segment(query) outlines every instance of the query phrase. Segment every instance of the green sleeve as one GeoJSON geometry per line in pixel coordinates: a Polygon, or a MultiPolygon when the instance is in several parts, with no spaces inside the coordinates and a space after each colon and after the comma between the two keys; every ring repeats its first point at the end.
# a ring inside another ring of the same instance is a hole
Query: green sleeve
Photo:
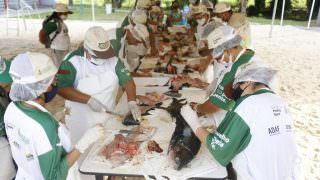
{"type": "Polygon", "coordinates": [[[118,60],[118,61],[115,68],[116,73],[119,80],[119,83],[121,86],[125,84],[129,81],[132,80],[131,74],[130,73],[125,67],[122,61],[118,60]]]}
{"type": "Polygon", "coordinates": [[[121,39],[112,39],[111,42],[112,47],[115,51],[117,55],[118,56],[119,56],[119,52],[121,47],[121,39]]]}
{"type": "Polygon", "coordinates": [[[251,137],[250,129],[243,119],[236,113],[231,111],[227,113],[226,117],[224,119],[217,129],[217,131],[208,135],[206,141],[207,147],[209,151],[221,165],[225,166],[239,153],[246,148],[250,141],[251,137]]]}
{"type": "Polygon", "coordinates": [[[58,27],[56,23],[52,21],[53,22],[49,22],[44,26],[44,30],[46,34],[50,34],[55,31],[56,31],[58,27]]]}
{"type": "Polygon", "coordinates": [[[41,171],[44,178],[44,179],[49,180],[64,180],[67,178],[69,167],[68,162],[65,156],[58,160],[54,159],[58,156],[56,156],[57,150],[54,149],[38,157],[41,171]],[[53,162],[57,162],[58,163],[53,163],[53,162]]]}
{"type": "Polygon", "coordinates": [[[209,99],[211,103],[216,105],[222,109],[227,110],[227,111],[232,109],[231,108],[234,106],[234,101],[226,96],[224,92],[224,86],[221,84],[219,84],[217,88],[213,94],[209,97],[209,99]]]}
{"type": "Polygon", "coordinates": [[[60,88],[69,87],[73,87],[73,85],[75,80],[76,74],[76,70],[72,64],[67,60],[64,60],[60,66],[57,77],[57,86],[60,88]]]}
{"type": "Polygon", "coordinates": [[[129,25],[129,15],[127,15],[122,22],[121,27],[122,28],[128,25],[129,25]]]}

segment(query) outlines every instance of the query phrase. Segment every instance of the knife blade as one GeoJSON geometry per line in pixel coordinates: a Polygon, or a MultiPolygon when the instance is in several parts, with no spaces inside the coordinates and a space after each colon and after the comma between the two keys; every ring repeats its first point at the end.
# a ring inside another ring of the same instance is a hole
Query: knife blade
{"type": "Polygon", "coordinates": [[[130,134],[143,134],[145,133],[141,132],[130,130],[121,129],[120,131],[119,129],[119,133],[130,134]]]}
{"type": "Polygon", "coordinates": [[[124,118],[124,116],[113,112],[111,111],[104,111],[107,113],[112,115],[117,116],[121,118],[124,118]]]}

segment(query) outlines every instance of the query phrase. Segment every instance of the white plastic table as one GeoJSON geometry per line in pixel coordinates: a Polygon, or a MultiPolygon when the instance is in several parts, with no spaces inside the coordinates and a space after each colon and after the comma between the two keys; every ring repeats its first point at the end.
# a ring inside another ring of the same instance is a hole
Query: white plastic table
{"type": "MultiPolygon", "coordinates": [[[[133,127],[124,126],[118,118],[114,116],[106,114],[108,120],[105,126],[106,128],[106,139],[94,144],[90,151],[86,154],[82,163],[80,164],[79,171],[84,174],[95,175],[97,180],[102,180],[104,176],[121,176],[146,177],[150,176],[159,179],[165,177],[171,179],[187,179],[191,178],[202,179],[225,179],[227,176],[226,168],[219,164],[208,151],[204,144],[195,158],[185,167],[178,171],[174,170],[169,164],[167,153],[171,137],[175,128],[175,124],[172,120],[171,116],[164,110],[157,109],[149,113],[152,115],[145,116],[146,120],[140,124],[147,126],[152,126],[157,128],[156,132],[151,139],[156,141],[164,151],[163,153],[151,153],[147,151],[147,142],[142,143],[139,148],[139,153],[130,161],[121,166],[112,169],[110,162],[100,155],[99,152],[104,145],[110,143],[119,129],[129,129],[133,127]]],[[[205,92],[198,89],[192,89],[179,91],[182,93],[182,98],[186,98],[187,100],[202,103],[205,99],[205,92]]],[[[163,103],[165,106],[170,104],[171,99],[163,103]]]]}

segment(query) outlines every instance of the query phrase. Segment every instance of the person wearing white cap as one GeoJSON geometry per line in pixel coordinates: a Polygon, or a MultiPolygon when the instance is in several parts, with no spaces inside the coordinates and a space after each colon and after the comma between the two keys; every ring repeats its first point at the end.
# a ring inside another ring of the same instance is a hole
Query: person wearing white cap
{"type": "Polygon", "coordinates": [[[214,15],[214,12],[213,14],[214,7],[213,3],[209,0],[203,0],[202,3],[205,7],[206,5],[207,10],[209,13],[210,17],[210,21],[213,21],[212,17],[213,19],[214,15]]]}
{"type": "Polygon", "coordinates": [[[297,179],[301,178],[297,148],[294,136],[294,129],[293,120],[288,110],[288,106],[281,97],[270,90],[271,83],[276,71],[268,68],[248,65],[244,67],[242,72],[235,74],[235,79],[232,85],[233,90],[233,95],[236,101],[236,105],[227,113],[220,125],[211,132],[202,127],[197,114],[188,104],[181,108],[181,114],[200,140],[205,144],[211,154],[221,165],[225,166],[231,162],[236,172],[236,179],[244,180],[297,179]]]}
{"type": "Polygon", "coordinates": [[[197,25],[197,23],[195,19],[194,20],[194,15],[199,12],[199,10],[200,0],[190,0],[189,3],[190,3],[189,6],[189,11],[186,16],[188,24],[193,28],[195,28],[197,25]]]}
{"type": "Polygon", "coordinates": [[[234,28],[237,34],[242,38],[242,42],[241,44],[243,47],[250,48],[252,47],[251,42],[251,34],[250,25],[248,20],[245,14],[239,13],[233,13],[233,14],[228,22],[229,25],[234,28]]]}
{"type": "Polygon", "coordinates": [[[214,15],[215,16],[217,17],[216,21],[221,20],[223,22],[227,22],[229,21],[231,16],[232,16],[233,12],[231,8],[231,5],[228,3],[224,2],[220,2],[216,4],[213,11],[214,15]]]}
{"type": "Polygon", "coordinates": [[[234,80],[235,74],[238,73],[249,63],[255,64],[257,67],[261,66],[261,67],[265,66],[263,62],[256,56],[254,51],[244,48],[240,45],[241,41],[241,37],[237,35],[232,27],[224,25],[213,30],[207,37],[208,49],[213,49],[212,54],[215,60],[220,59],[225,62],[220,64],[226,66],[217,72],[217,77],[214,77],[214,81],[210,84],[212,92],[208,93],[209,97],[204,103],[200,104],[193,103],[193,107],[198,113],[210,116],[213,115],[209,119],[213,120],[212,123],[219,124],[226,113],[229,110],[234,106],[234,100],[232,96],[232,84],[234,80]]]}
{"type": "MultiPolygon", "coordinates": [[[[202,31],[202,33],[200,37],[199,47],[198,51],[200,56],[204,58],[202,59],[201,60],[199,66],[199,72],[204,72],[211,73],[211,77],[212,76],[212,72],[210,72],[208,68],[214,59],[213,60],[212,51],[214,49],[209,49],[208,46],[208,37],[210,33],[220,26],[224,25],[223,24],[213,21],[212,21],[205,25],[202,31]]],[[[209,73],[208,76],[210,76],[209,73]]],[[[215,70],[214,72],[216,72],[215,70]]]]}
{"type": "Polygon", "coordinates": [[[156,6],[152,6],[149,12],[148,21],[148,26],[151,30],[152,33],[154,33],[158,32],[158,28],[162,25],[162,21],[163,15],[161,14],[162,12],[160,7],[156,6]]]}
{"type": "Polygon", "coordinates": [[[57,2],[55,11],[48,17],[44,20],[43,25],[43,29],[47,38],[46,42],[46,47],[52,49],[54,56],[54,62],[57,67],[59,67],[62,61],[65,56],[69,51],[71,47],[70,37],[68,33],[68,29],[65,23],[64,22],[68,17],[69,14],[73,14],[73,12],[68,9],[67,5],[59,3],[58,4],[57,2]]]}
{"type": "Polygon", "coordinates": [[[18,171],[15,179],[19,180],[26,179],[35,179],[39,180],[50,179],[57,179],[65,180],[68,175],[69,169],[77,160],[82,153],[93,143],[104,135],[104,128],[99,125],[93,127],[83,134],[82,138],[78,141],[74,147],[71,145],[68,131],[64,124],[57,122],[48,110],[44,108],[45,103],[44,97],[44,93],[51,90],[51,84],[54,83],[57,69],[50,58],[47,55],[39,53],[22,53],[13,59],[9,72],[13,81],[9,96],[12,101],[8,106],[4,116],[5,127],[9,142],[11,147],[12,155],[18,167],[18,171]]]}
{"type": "Polygon", "coordinates": [[[124,41],[125,31],[125,27],[129,25],[130,25],[131,17],[132,14],[136,9],[144,11],[148,16],[148,12],[152,5],[151,1],[149,0],[137,0],[135,5],[134,9],[127,14],[120,22],[117,26],[116,31],[116,38],[111,40],[113,45],[113,48],[118,56],[121,56],[120,52],[123,46],[122,46],[124,41]]]}
{"type": "Polygon", "coordinates": [[[8,91],[7,93],[8,86],[10,86],[12,82],[12,79],[9,74],[10,64],[11,66],[11,61],[3,59],[0,55],[0,155],[0,164],[1,168],[0,175],[0,180],[14,179],[14,178],[16,174],[16,170],[12,158],[10,146],[8,141],[6,135],[4,120],[4,114],[10,100],[8,96],[8,91]]]}
{"type": "Polygon", "coordinates": [[[141,63],[140,60],[146,55],[150,48],[150,41],[149,32],[146,25],[147,21],[147,16],[145,12],[141,10],[134,10],[131,16],[131,21],[130,25],[127,26],[123,29],[125,29],[125,33],[122,45],[122,47],[119,54],[120,59],[124,62],[125,67],[131,72],[135,72],[141,63]]]}
{"type": "Polygon", "coordinates": [[[137,0],[136,9],[138,9],[146,11],[150,10],[151,6],[152,8],[152,4],[151,0],[137,0]]]}
{"type": "Polygon", "coordinates": [[[128,107],[133,116],[137,121],[142,116],[136,102],[136,88],[129,71],[125,67],[121,60],[116,57],[108,36],[106,30],[99,26],[95,26],[90,28],[85,32],[84,47],[70,53],[60,66],[58,76],[57,84],[59,89],[57,93],[67,100],[65,104],[70,110],[70,115],[66,117],[66,123],[70,130],[72,143],[76,143],[83,133],[93,124],[105,120],[106,116],[106,112],[110,112],[114,111],[116,97],[118,92],[119,85],[125,89],[128,101],[128,107]]]}
{"type": "Polygon", "coordinates": [[[205,26],[209,21],[210,19],[210,15],[208,11],[206,6],[202,4],[200,4],[197,10],[199,11],[194,12],[193,16],[197,23],[197,31],[198,37],[200,37],[205,26]]]}

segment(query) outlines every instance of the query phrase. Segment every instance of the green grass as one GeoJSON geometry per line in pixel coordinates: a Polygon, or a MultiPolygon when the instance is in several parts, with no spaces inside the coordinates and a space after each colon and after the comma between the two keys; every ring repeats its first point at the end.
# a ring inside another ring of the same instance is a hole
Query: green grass
{"type": "MultiPolygon", "coordinates": [[[[107,15],[105,12],[105,9],[102,7],[95,6],[95,19],[98,21],[119,21],[123,19],[127,14],[127,12],[126,11],[116,12],[107,15]]],[[[68,19],[73,20],[92,20],[91,6],[86,6],[83,8],[83,12],[81,12],[81,10],[79,6],[74,6],[71,10],[75,13],[70,15],[69,15],[68,19]]],[[[45,12],[47,13],[42,13],[41,12],[40,17],[44,19],[45,17],[50,15],[52,13],[50,12],[45,12]]],[[[31,18],[36,19],[38,18],[38,15],[32,15],[31,18]]]]}
{"type": "MultiPolygon", "coordinates": [[[[104,7],[100,6],[95,6],[95,16],[97,21],[117,21],[121,20],[127,15],[128,9],[129,8],[123,8],[120,10],[115,10],[117,11],[111,14],[107,15],[106,16],[104,7]]],[[[81,12],[81,10],[80,6],[74,6],[72,7],[72,11],[74,11],[74,14],[70,15],[69,18],[71,20],[92,20],[91,10],[91,6],[89,5],[84,5],[83,12],[81,12]]],[[[270,18],[260,17],[250,17],[250,22],[262,24],[268,24],[272,23],[270,18]]],[[[306,26],[307,25],[307,21],[286,20],[285,18],[284,23],[284,25],[302,26],[306,26]]],[[[46,13],[42,13],[41,15],[41,19],[47,16],[52,12],[48,12],[46,13]]],[[[275,22],[276,25],[281,23],[279,19],[278,18],[275,22]]],[[[33,14],[32,18],[38,18],[38,16],[33,14]]],[[[84,2],[89,2],[89,0],[84,0],[84,2]]],[[[315,24],[315,21],[313,21],[312,24],[315,24]]],[[[129,2],[129,0],[128,0],[124,2],[129,2]]]]}
{"type": "MultiPolygon", "coordinates": [[[[268,18],[260,17],[249,17],[249,21],[253,23],[264,24],[271,24],[271,22],[272,20],[268,18]]],[[[284,25],[301,26],[307,26],[308,21],[302,21],[288,20],[284,19],[283,24],[284,25]]],[[[276,19],[274,24],[276,25],[280,25],[280,19],[276,19]]],[[[316,22],[314,19],[311,23],[311,25],[314,25],[316,22]]]]}

